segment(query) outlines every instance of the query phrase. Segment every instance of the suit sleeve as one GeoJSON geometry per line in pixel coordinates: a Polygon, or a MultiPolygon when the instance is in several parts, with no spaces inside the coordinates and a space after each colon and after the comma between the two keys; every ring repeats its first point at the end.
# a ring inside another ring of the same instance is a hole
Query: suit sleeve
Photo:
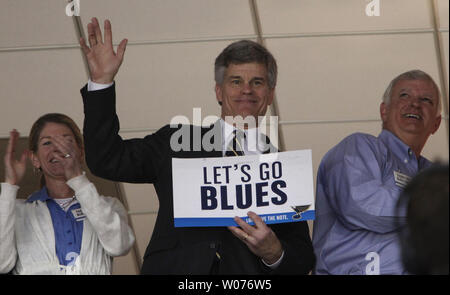
{"type": "Polygon", "coordinates": [[[170,131],[169,125],[156,132],[143,138],[124,140],[118,133],[120,129],[120,125],[116,112],[116,105],[115,84],[108,88],[96,91],[87,91],[87,86],[83,87],[81,91],[83,99],[85,117],[84,121],[83,134],[85,143],[86,161],[89,168],[95,175],[114,181],[118,181],[136,183],[153,183],[157,181],[157,176],[163,161],[166,157],[170,150],[168,146],[170,131]]]}
{"type": "Polygon", "coordinates": [[[272,225],[270,226],[277,236],[283,246],[284,256],[279,266],[275,269],[271,270],[268,266],[264,266],[267,273],[279,275],[290,275],[297,274],[304,275],[309,273],[313,269],[315,262],[315,257],[310,236],[307,222],[295,222],[293,223],[285,223],[272,225]]]}

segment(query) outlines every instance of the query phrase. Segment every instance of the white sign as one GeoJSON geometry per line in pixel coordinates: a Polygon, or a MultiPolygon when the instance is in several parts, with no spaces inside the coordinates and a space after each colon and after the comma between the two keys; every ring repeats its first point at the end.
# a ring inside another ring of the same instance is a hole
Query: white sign
{"type": "Polygon", "coordinates": [[[251,210],[261,217],[266,224],[301,221],[314,219],[314,201],[312,159],[311,150],[301,150],[281,153],[233,157],[181,159],[176,158],[172,159],[174,218],[175,227],[237,226],[232,218],[239,216],[249,223],[254,224],[246,215],[251,210]]]}

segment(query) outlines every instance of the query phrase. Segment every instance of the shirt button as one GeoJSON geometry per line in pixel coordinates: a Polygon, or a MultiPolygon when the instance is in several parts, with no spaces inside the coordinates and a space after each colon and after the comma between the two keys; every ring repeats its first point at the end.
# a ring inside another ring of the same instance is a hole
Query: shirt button
{"type": "Polygon", "coordinates": [[[72,245],[72,242],[69,242],[68,245],[72,245]]]}
{"type": "Polygon", "coordinates": [[[408,159],[404,159],[404,162],[405,164],[408,163],[408,159]]]}

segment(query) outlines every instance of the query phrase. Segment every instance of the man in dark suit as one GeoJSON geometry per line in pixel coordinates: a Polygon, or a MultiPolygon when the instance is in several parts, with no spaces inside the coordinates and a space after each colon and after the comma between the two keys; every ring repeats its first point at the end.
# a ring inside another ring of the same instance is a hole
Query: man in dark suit
{"type": "Polygon", "coordinates": [[[80,38],[80,44],[87,59],[90,71],[90,81],[81,91],[83,97],[85,117],[84,132],[87,165],[95,175],[115,181],[138,183],[153,183],[159,199],[160,206],[154,230],[145,254],[141,274],[306,274],[312,269],[315,260],[306,221],[268,226],[253,212],[247,213],[256,225],[252,226],[239,218],[234,218],[239,227],[175,228],[173,223],[172,158],[195,158],[227,156],[231,151],[236,155],[261,153],[259,146],[267,146],[267,141],[254,135],[257,128],[244,128],[240,138],[236,138],[237,130],[233,120],[236,116],[256,119],[266,113],[267,107],[273,102],[277,71],[275,59],[263,46],[251,41],[239,41],[230,45],[217,57],[215,66],[216,96],[221,108],[221,119],[209,128],[188,126],[191,142],[190,148],[179,150],[174,148],[173,136],[183,127],[173,128],[169,125],[141,139],[124,140],[118,135],[119,123],[115,110],[115,89],[114,78],[122,62],[126,46],[126,38],[120,43],[115,54],[112,44],[111,25],[107,19],[104,24],[104,41],[97,19],[93,18],[88,26],[89,46],[80,38]],[[213,130],[219,131],[207,139],[217,148],[210,150],[202,145],[200,149],[194,148],[195,140],[201,140],[213,130]],[[194,134],[201,134],[199,139],[194,134]]]}

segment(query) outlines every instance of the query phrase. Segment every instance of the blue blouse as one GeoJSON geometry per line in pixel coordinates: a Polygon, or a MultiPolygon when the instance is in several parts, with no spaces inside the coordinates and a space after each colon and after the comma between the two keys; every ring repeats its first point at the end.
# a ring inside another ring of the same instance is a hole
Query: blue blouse
{"type": "Polygon", "coordinates": [[[39,201],[46,202],[52,219],[55,238],[55,246],[56,254],[59,260],[60,264],[65,266],[72,265],[80,254],[83,230],[83,221],[86,217],[82,213],[80,204],[77,202],[71,205],[67,211],[64,211],[48,194],[47,188],[44,186],[42,189],[34,193],[28,198],[26,202],[31,203],[35,201],[39,201]]]}

